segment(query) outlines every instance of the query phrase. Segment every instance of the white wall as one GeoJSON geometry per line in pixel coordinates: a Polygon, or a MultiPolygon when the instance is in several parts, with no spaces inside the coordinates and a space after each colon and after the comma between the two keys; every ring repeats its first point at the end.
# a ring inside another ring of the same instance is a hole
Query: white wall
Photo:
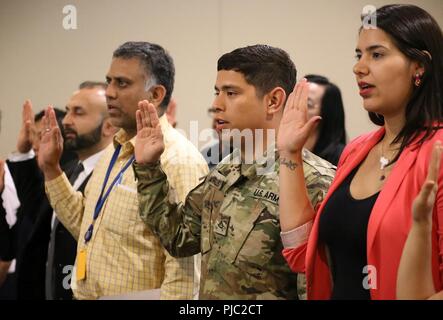
{"type": "MultiPolygon", "coordinates": [[[[32,100],[36,110],[40,110],[50,103],[62,108],[79,83],[85,80],[103,80],[111,59],[112,52],[122,43],[129,40],[141,40],[159,43],[169,51],[175,60],[176,70],[175,96],[178,102],[178,127],[187,130],[190,120],[198,120],[200,128],[207,127],[211,123],[205,112],[212,102],[217,59],[220,55],[241,46],[263,43],[280,47],[288,51],[296,64],[300,77],[307,73],[318,73],[326,75],[342,89],[345,103],[348,131],[351,138],[373,128],[364,112],[352,73],[355,46],[362,8],[369,4],[378,7],[391,2],[379,0],[313,0],[309,1],[289,0],[122,0],[0,0],[0,107],[2,114],[0,141],[0,156],[4,156],[15,148],[15,141],[20,125],[22,103],[27,97],[32,100]],[[63,6],[73,4],[77,8],[78,30],[67,30],[63,28],[63,6]]],[[[439,0],[405,1],[403,2],[417,4],[430,12],[443,27],[443,2],[439,0]]]]}

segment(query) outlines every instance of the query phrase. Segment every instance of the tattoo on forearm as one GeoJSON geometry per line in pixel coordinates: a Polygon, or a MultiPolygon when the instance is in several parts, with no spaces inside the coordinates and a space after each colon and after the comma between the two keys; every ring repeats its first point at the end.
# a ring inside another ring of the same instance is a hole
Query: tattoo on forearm
{"type": "Polygon", "coordinates": [[[280,164],[283,165],[284,165],[289,169],[293,171],[298,167],[298,164],[292,161],[293,160],[288,160],[284,158],[281,158],[280,160],[280,164]]]}

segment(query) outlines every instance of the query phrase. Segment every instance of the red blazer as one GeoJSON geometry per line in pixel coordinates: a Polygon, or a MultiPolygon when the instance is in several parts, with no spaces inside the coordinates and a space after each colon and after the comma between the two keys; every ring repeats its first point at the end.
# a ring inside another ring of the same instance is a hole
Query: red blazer
{"type": "MultiPolygon", "coordinates": [[[[377,199],[370,216],[367,232],[367,259],[368,265],[375,267],[376,272],[369,275],[376,278],[376,285],[371,288],[371,299],[396,299],[396,287],[397,273],[402,252],[412,221],[412,203],[426,178],[429,160],[434,142],[438,140],[443,141],[443,130],[438,130],[433,138],[424,142],[420,148],[409,147],[405,148],[393,169],[377,199]]],[[[318,242],[319,220],[325,205],[332,194],[355,167],[363,161],[369,152],[380,140],[386,131],[382,128],[374,132],[358,137],[345,148],[339,162],[335,178],[325,198],[318,211],[307,243],[295,248],[288,248],[283,250],[283,254],[294,272],[306,272],[308,299],[329,299],[331,295],[332,284],[324,246],[318,242]]],[[[432,246],[432,269],[435,288],[438,292],[443,288],[443,165],[441,165],[438,181],[440,187],[438,191],[433,213],[432,246]]],[[[364,276],[362,269],[362,281],[364,276]]]]}

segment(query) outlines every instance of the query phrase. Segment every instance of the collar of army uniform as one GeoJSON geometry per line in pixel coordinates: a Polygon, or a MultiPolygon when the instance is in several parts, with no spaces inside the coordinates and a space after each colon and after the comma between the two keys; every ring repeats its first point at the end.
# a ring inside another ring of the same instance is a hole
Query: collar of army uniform
{"type": "MultiPolygon", "coordinates": [[[[235,148],[229,156],[222,160],[213,173],[217,175],[218,172],[223,178],[224,176],[223,181],[224,189],[228,188],[232,185],[240,178],[241,162],[240,150],[235,148]]],[[[218,187],[221,189],[222,186],[218,187]]]]}
{"type": "MultiPolygon", "coordinates": [[[[231,184],[232,185],[242,176],[248,179],[254,178],[257,174],[257,170],[260,168],[264,169],[271,166],[276,164],[279,157],[275,144],[273,144],[265,151],[263,155],[259,156],[252,164],[243,164],[241,158],[241,152],[239,149],[235,149],[226,161],[226,165],[221,166],[219,170],[220,173],[225,176],[230,176],[231,184]],[[273,157],[268,157],[269,153],[273,155],[273,157]]],[[[274,171],[275,169],[271,170],[274,171]]]]}
{"type": "Polygon", "coordinates": [[[271,145],[270,145],[268,149],[260,156],[256,159],[255,163],[257,168],[265,168],[271,165],[278,163],[279,155],[276,144],[275,143],[271,145]],[[272,155],[272,157],[270,156],[268,155],[272,155]]]}

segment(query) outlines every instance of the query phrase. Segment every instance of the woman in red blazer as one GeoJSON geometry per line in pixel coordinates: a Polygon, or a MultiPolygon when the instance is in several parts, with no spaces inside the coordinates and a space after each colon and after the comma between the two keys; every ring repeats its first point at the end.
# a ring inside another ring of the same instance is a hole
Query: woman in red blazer
{"type": "MultiPolygon", "coordinates": [[[[283,242],[286,248],[283,253],[293,271],[306,273],[308,299],[395,299],[397,274],[403,247],[411,225],[411,211],[412,203],[426,179],[428,165],[434,143],[443,139],[443,132],[439,124],[443,122],[443,39],[441,29],[432,17],[424,10],[412,5],[389,5],[378,9],[374,15],[364,17],[356,50],[357,62],[353,69],[363,100],[363,104],[373,122],[382,127],[374,132],[358,137],[346,147],[339,162],[335,179],[320,207],[312,208],[308,200],[303,177],[302,148],[308,136],[320,119],[316,116],[307,121],[307,85],[305,80],[297,84],[288,100],[278,134],[278,146],[280,153],[280,216],[283,242]]],[[[443,290],[443,187],[438,192],[433,212],[432,251],[432,275],[436,290],[443,290]]],[[[443,182],[443,170],[437,174],[439,183],[443,182]]]]}

